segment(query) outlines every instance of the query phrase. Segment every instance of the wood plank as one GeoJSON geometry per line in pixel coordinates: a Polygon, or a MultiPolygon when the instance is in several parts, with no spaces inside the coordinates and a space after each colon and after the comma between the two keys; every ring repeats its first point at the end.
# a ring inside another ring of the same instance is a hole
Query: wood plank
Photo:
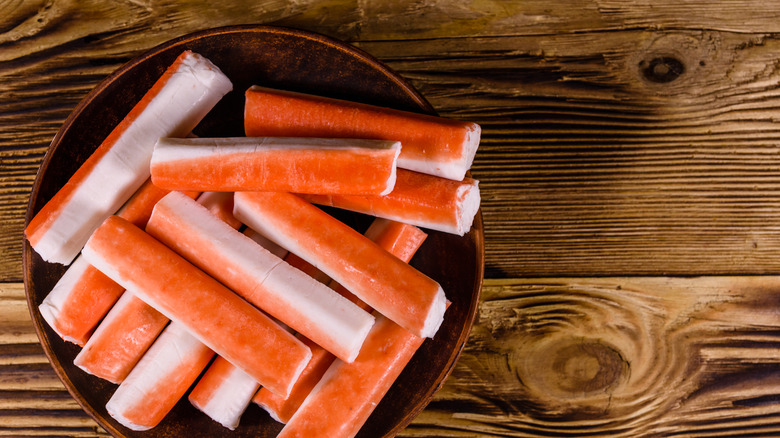
{"type": "MultiPolygon", "coordinates": [[[[780,301],[780,276],[723,277],[651,277],[486,279],[478,318],[466,347],[451,376],[428,407],[400,436],[594,436],[608,433],[612,436],[667,435],[683,430],[687,436],[727,436],[732,431],[771,437],[780,427],[780,325],[776,310],[780,301]]],[[[0,353],[13,346],[21,358],[16,363],[8,353],[0,367],[0,418],[13,420],[14,430],[22,434],[41,425],[75,432],[96,427],[71,399],[45,361],[31,345],[0,345],[0,353]]],[[[0,315],[9,307],[8,296],[18,295],[20,284],[0,284],[0,315]]],[[[0,434],[10,432],[0,426],[0,434]]]]}
{"type": "Polygon", "coordinates": [[[666,436],[684,431],[685,436],[775,435],[780,427],[780,353],[780,324],[776,315],[780,276],[755,277],[639,278],[487,280],[479,318],[457,366],[436,398],[401,436],[605,436],[666,436]]]}
{"type": "Polygon", "coordinates": [[[778,130],[773,109],[778,106],[778,71],[774,68],[779,35],[752,35],[699,32],[620,31],[589,34],[483,38],[477,41],[445,40],[420,41],[399,55],[390,42],[365,42],[359,46],[387,61],[392,67],[411,79],[444,115],[473,120],[484,126],[483,142],[471,172],[481,182],[486,235],[486,276],[493,277],[575,275],[580,276],[635,275],[760,274],[780,272],[775,222],[780,210],[778,178],[778,130]],[[662,83],[647,79],[645,70],[655,59],[678,59],[686,68],[674,81],[662,83]]]}
{"type": "MultiPolygon", "coordinates": [[[[130,2],[107,6],[100,2],[3,3],[8,12],[0,22],[3,62],[0,66],[0,214],[0,281],[20,281],[23,214],[34,175],[49,141],[72,108],[102,78],[132,56],[171,37],[205,26],[243,22],[254,13],[264,20],[317,30],[353,41],[409,78],[444,116],[473,120],[484,126],[484,140],[473,171],[482,182],[488,276],[625,275],[774,273],[780,269],[780,251],[772,224],[779,210],[776,109],[780,103],[775,66],[778,38],[776,24],[777,7],[763,8],[748,32],[733,10],[702,2],[685,2],[688,15],[674,16],[676,8],[653,11],[643,2],[630,9],[611,2],[567,2],[568,7],[546,8],[547,2],[528,2],[512,7],[489,2],[370,3],[333,1],[287,2],[252,2],[246,16],[237,17],[242,4],[216,8],[208,2],[147,4],[130,2]],[[398,12],[410,19],[406,28],[389,18],[398,12]],[[685,30],[678,20],[687,20],[702,29],[685,30]],[[683,70],[668,83],[677,65],[683,70]],[[676,27],[663,31],[663,22],[676,27]]],[[[745,10],[755,10],[760,3],[740,2],[745,10]]]]}

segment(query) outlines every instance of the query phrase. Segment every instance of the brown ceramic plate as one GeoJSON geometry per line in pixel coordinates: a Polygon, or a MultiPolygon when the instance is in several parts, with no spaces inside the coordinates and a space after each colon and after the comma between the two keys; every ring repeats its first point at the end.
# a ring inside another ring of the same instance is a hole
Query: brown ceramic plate
{"type": "MultiPolygon", "coordinates": [[[[316,34],[288,29],[262,26],[240,26],[209,30],[182,37],[161,45],[129,62],[98,85],[77,107],[54,138],[35,180],[27,213],[28,222],[67,180],[177,56],[186,48],[202,54],[218,65],[234,83],[234,90],[204,119],[194,133],[203,136],[242,136],[243,92],[251,85],[256,84],[364,102],[413,111],[434,114],[433,108],[412,86],[371,56],[351,46],[316,34]]],[[[483,240],[481,215],[477,216],[471,232],[462,238],[432,231],[411,264],[441,283],[452,303],[446,314],[444,324],[434,339],[426,341],[362,429],[360,437],[392,436],[407,425],[423,409],[451,371],[463,347],[475,317],[483,274],[483,240]]],[[[29,308],[41,343],[53,367],[71,394],[92,417],[114,436],[171,436],[191,438],[205,436],[274,437],[282,427],[253,403],[242,418],[239,428],[230,432],[189,405],[185,398],[156,428],[144,433],[130,431],[113,420],[106,412],[105,404],[117,387],[85,373],[71,364],[80,347],[63,341],[48,327],[38,311],[38,306],[64,272],[64,266],[44,262],[25,241],[23,257],[25,286],[29,308]]],[[[343,214],[342,218],[356,228],[366,227],[371,219],[354,214],[343,214]]]]}

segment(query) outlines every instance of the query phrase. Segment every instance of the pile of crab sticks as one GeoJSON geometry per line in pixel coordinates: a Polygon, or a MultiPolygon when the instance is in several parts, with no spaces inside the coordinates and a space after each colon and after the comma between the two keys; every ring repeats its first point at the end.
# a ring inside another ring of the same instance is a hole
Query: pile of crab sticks
{"type": "Polygon", "coordinates": [[[105,407],[111,416],[131,430],[147,430],[156,426],[182,397],[226,428],[235,429],[244,410],[254,401],[284,426],[279,436],[354,437],[426,337],[433,338],[442,323],[449,302],[440,284],[407,264],[428,235],[421,228],[462,235],[469,231],[480,204],[479,182],[466,176],[481,139],[478,124],[252,85],[245,93],[245,138],[197,138],[190,133],[234,85],[208,58],[185,50],[69,180],[29,222],[24,235],[44,261],[70,266],[38,308],[43,318],[60,337],[82,347],[73,362],[84,371],[119,385],[105,407]],[[316,205],[340,208],[376,217],[363,235],[316,205]]]}

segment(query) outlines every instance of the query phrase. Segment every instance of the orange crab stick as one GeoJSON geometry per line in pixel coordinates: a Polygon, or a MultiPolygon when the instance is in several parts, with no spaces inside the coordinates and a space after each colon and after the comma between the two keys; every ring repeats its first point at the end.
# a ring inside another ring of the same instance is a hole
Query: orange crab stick
{"type": "Polygon", "coordinates": [[[124,382],[119,386],[106,405],[107,412],[123,425],[135,431],[141,431],[150,429],[157,425],[181,398],[207,365],[215,353],[188,332],[186,328],[176,323],[171,323],[164,331],[138,363],[124,382]]]}
{"type": "Polygon", "coordinates": [[[348,362],[354,359],[373,322],[373,317],[331,289],[280,259],[261,246],[216,218],[193,200],[173,191],[158,203],[147,226],[147,232],[261,309],[348,362]]]}
{"type": "MultiPolygon", "coordinates": [[[[331,364],[335,357],[315,345],[310,345],[313,355],[312,359],[294,386],[290,395],[286,398],[281,397],[261,387],[252,400],[257,404],[265,409],[273,418],[285,424],[297,410],[331,364]]],[[[427,236],[424,232],[415,226],[378,218],[371,225],[364,235],[403,261],[408,263],[427,236]]],[[[333,287],[338,291],[346,291],[335,283],[333,287]]]]}
{"type": "Polygon", "coordinates": [[[398,161],[398,167],[414,170],[456,180],[462,180],[471,165],[480,141],[481,129],[477,124],[346,101],[299,93],[252,86],[245,94],[245,132],[247,136],[316,137],[363,138],[400,141],[402,148],[398,161]]]}
{"type": "Polygon", "coordinates": [[[321,270],[369,305],[414,333],[423,337],[433,337],[441,324],[446,307],[446,300],[444,292],[438,283],[395,257],[361,234],[298,196],[287,193],[265,192],[236,192],[234,199],[234,216],[243,223],[268,237],[321,270]]]}
{"type": "Polygon", "coordinates": [[[233,88],[230,81],[210,60],[190,51],[184,51],[174,62],[61,189],[44,206],[32,219],[25,229],[25,235],[34,249],[45,261],[68,264],[75,258],[91,234],[109,215],[113,214],[150,176],[149,166],[154,145],[159,138],[165,136],[186,136],[225,94],[233,88]]]}
{"type": "Polygon", "coordinates": [[[336,359],[294,415],[289,420],[278,436],[279,438],[302,437],[323,437],[334,438],[355,436],[379,402],[389,389],[422,343],[424,339],[412,334],[383,316],[376,314],[377,320],[356,360],[352,363],[348,364],[336,359]]]}
{"type": "Polygon", "coordinates": [[[126,377],[168,323],[168,318],[129,292],[125,292],[111,309],[82,349],[74,359],[74,364],[86,372],[114,383],[121,383],[126,377]]]}
{"type": "MultiPolygon", "coordinates": [[[[82,257],[77,257],[55,286],[46,297],[39,307],[41,315],[59,336],[83,347],[97,325],[123,293],[125,289],[88,264],[82,257]]],[[[145,226],[155,203],[169,191],[156,187],[148,180],[116,214],[141,227],[145,226]]]]}
{"type": "Polygon", "coordinates": [[[240,369],[221,357],[217,357],[199,380],[188,396],[190,403],[226,428],[233,430],[238,426],[241,416],[246,409],[260,385],[257,381],[240,369]]]}
{"type": "Polygon", "coordinates": [[[323,194],[327,193],[384,195],[392,190],[396,175],[396,161],[402,145],[396,141],[373,140],[361,139],[240,137],[236,138],[160,138],[155,147],[151,163],[151,177],[156,185],[173,190],[230,191],[278,191],[323,194]]]}
{"type": "Polygon", "coordinates": [[[417,172],[399,169],[394,190],[386,196],[326,195],[302,195],[305,199],[317,204],[326,205],[399,221],[430,229],[461,235],[469,231],[480,204],[480,194],[477,181],[467,177],[460,181],[455,181],[417,172]]]}
{"type": "Polygon", "coordinates": [[[312,356],[310,349],[260,311],[148,234],[121,218],[112,215],[95,231],[82,252],[90,263],[173,321],[180,323],[204,344],[252,376],[260,383],[276,393],[286,396],[312,356]]]}

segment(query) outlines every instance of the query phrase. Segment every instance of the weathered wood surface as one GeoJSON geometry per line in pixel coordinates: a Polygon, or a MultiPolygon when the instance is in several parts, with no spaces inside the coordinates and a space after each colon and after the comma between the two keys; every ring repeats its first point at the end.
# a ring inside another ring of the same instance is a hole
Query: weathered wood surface
{"type": "MultiPolygon", "coordinates": [[[[663,278],[659,277],[486,280],[479,319],[451,376],[423,412],[400,436],[625,436],[727,436],[730,431],[743,436],[776,436],[780,431],[780,336],[777,307],[780,302],[780,277],[728,277],[663,278]]],[[[0,313],[8,317],[0,325],[0,435],[105,436],[99,427],[73,402],[49,366],[36,340],[20,283],[0,286],[0,313]]]]}
{"type": "Polygon", "coordinates": [[[702,1],[526,0],[430,0],[402,1],[328,0],[134,1],[12,0],[0,2],[0,282],[0,380],[0,436],[105,436],[70,398],[48,365],[30,325],[21,288],[21,238],[28,193],[49,142],[70,111],[93,86],[127,60],[164,41],[202,28],[245,23],[277,24],[315,31],[351,42],[385,62],[416,86],[442,115],[475,121],[484,127],[483,142],[471,173],[481,181],[486,242],[486,284],[480,318],[453,374],[433,402],[403,434],[407,436],[671,436],[780,436],[778,349],[780,270],[780,128],[777,122],[780,97],[780,4],[764,0],[702,1]]]}
{"type": "Polygon", "coordinates": [[[442,115],[478,121],[484,128],[484,140],[472,173],[482,181],[488,276],[715,274],[772,273],[780,270],[780,249],[774,224],[780,208],[777,108],[780,104],[777,62],[780,49],[780,6],[767,2],[728,2],[728,8],[704,2],[674,2],[674,7],[653,7],[651,1],[624,8],[620,3],[574,0],[551,5],[547,2],[352,2],[344,1],[276,2],[236,2],[218,8],[209,2],[7,2],[0,4],[0,193],[0,280],[19,282],[22,220],[30,187],[47,145],[69,112],[98,81],[133,56],[165,40],[203,27],[251,22],[281,24],[322,32],[354,43],[390,65],[417,86],[442,115]]]}

